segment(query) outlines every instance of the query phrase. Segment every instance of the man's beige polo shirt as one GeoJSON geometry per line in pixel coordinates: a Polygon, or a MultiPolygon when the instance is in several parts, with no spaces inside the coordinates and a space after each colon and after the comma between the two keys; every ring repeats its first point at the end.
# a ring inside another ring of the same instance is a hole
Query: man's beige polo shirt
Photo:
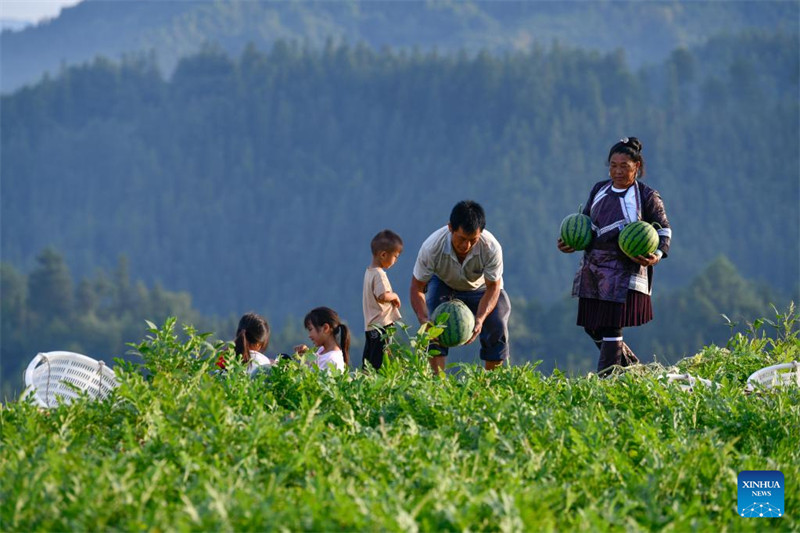
{"type": "Polygon", "coordinates": [[[448,226],[444,226],[430,235],[422,244],[413,271],[414,277],[419,281],[426,283],[435,275],[448,286],[457,291],[472,291],[485,287],[485,280],[502,283],[503,266],[502,249],[495,237],[487,230],[483,230],[478,241],[467,255],[463,263],[459,262],[451,243],[451,236],[448,226]]]}

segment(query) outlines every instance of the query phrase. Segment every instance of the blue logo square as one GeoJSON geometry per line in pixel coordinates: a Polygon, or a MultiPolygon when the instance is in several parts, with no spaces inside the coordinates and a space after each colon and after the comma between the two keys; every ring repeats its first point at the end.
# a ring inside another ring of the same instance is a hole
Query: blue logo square
{"type": "Polygon", "coordinates": [[[738,512],[741,517],[782,517],[784,513],[784,474],[780,471],[741,471],[738,476],[738,512]]]}

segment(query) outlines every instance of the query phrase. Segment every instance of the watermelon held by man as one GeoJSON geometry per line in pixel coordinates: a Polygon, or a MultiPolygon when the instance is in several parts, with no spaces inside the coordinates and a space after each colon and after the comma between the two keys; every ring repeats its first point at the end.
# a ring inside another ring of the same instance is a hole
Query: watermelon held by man
{"type": "Polygon", "coordinates": [[[581,208],[579,208],[579,212],[569,215],[563,219],[560,228],[560,234],[562,242],[575,250],[583,250],[587,248],[591,242],[593,237],[591,217],[581,213],[581,208]]]}
{"type": "Polygon", "coordinates": [[[618,239],[618,243],[621,250],[630,257],[636,257],[644,255],[648,255],[655,252],[658,247],[659,241],[657,230],[654,226],[658,226],[658,224],[653,224],[643,221],[636,221],[626,226],[620,233],[618,239]]]}
{"type": "Polygon", "coordinates": [[[465,303],[457,299],[453,299],[442,303],[434,310],[432,317],[432,321],[438,324],[437,318],[444,313],[447,313],[447,317],[443,324],[444,330],[435,342],[440,345],[448,348],[458,346],[466,343],[472,336],[475,325],[475,319],[472,312],[465,303]]]}

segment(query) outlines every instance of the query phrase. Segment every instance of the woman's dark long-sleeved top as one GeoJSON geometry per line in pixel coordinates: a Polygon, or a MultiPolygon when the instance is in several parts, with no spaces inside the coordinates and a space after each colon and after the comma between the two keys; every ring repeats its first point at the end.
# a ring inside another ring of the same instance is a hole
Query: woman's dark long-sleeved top
{"type": "Polygon", "coordinates": [[[573,284],[572,296],[625,303],[628,290],[633,290],[649,295],[652,287],[653,267],[643,267],[626,256],[619,247],[617,242],[619,234],[625,226],[638,220],[659,224],[661,228],[657,230],[659,237],[658,248],[665,258],[669,251],[672,232],[666,214],[663,202],[658,192],[638,180],[625,191],[614,191],[611,180],[604,180],[594,185],[583,213],[591,217],[594,236],[590,247],[586,249],[573,284]]]}

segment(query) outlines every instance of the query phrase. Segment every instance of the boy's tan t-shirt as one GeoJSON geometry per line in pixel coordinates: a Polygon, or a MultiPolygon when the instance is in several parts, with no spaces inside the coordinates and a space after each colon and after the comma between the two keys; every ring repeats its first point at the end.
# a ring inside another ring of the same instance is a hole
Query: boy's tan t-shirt
{"type": "Polygon", "coordinates": [[[384,326],[393,323],[401,318],[399,309],[390,303],[386,302],[382,303],[377,300],[377,297],[386,292],[391,292],[392,288],[384,269],[379,267],[368,267],[365,272],[363,288],[363,309],[365,324],[365,331],[368,331],[376,326],[384,326]]]}

